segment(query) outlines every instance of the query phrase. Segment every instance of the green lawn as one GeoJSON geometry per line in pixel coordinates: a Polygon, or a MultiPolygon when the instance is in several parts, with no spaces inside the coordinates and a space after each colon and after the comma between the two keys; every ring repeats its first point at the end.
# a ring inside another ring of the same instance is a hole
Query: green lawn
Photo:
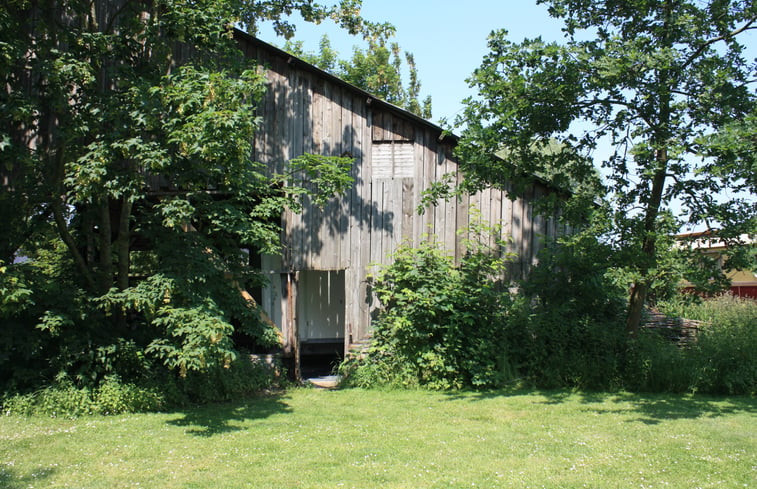
{"type": "Polygon", "coordinates": [[[757,487],[757,401],[752,398],[719,398],[554,392],[475,393],[383,392],[356,390],[332,391],[297,389],[281,395],[244,402],[169,413],[71,419],[0,417],[0,488],[244,488],[343,488],[460,488],[464,487],[635,488],[757,487]]]}

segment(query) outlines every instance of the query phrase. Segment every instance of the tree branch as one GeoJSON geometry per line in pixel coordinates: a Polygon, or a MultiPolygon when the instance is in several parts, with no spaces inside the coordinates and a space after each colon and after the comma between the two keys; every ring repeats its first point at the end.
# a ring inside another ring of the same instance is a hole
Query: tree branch
{"type": "Polygon", "coordinates": [[[596,105],[606,104],[611,105],[617,105],[628,108],[633,110],[636,115],[642,120],[650,127],[655,127],[652,121],[651,121],[641,113],[638,111],[637,106],[629,102],[624,101],[620,100],[610,99],[593,99],[577,103],[577,106],[581,108],[587,108],[596,105]]]}
{"type": "Polygon", "coordinates": [[[120,290],[124,290],[129,287],[130,250],[130,221],[133,204],[129,197],[125,195],[121,200],[121,210],[119,218],[118,232],[118,236],[115,243],[116,253],[118,261],[117,285],[120,290]]]}
{"type": "Polygon", "coordinates": [[[689,57],[679,69],[684,70],[710,46],[718,42],[732,38],[745,31],[757,28],[757,26],[751,27],[757,20],[757,17],[753,17],[745,24],[741,27],[729,33],[707,40],[693,53],[689,57]]]}
{"type": "Polygon", "coordinates": [[[88,287],[92,291],[96,291],[96,284],[92,275],[83,257],[77,248],[76,243],[72,236],[68,230],[62,210],[60,201],[57,197],[52,200],[52,206],[53,214],[58,230],[59,234],[71,253],[78,268],[84,277],[88,287]]]}
{"type": "Polygon", "coordinates": [[[690,196],[692,200],[691,203],[695,208],[696,211],[702,216],[705,223],[710,230],[712,227],[709,217],[709,215],[705,208],[700,204],[700,199],[698,195],[687,185],[679,179],[677,175],[673,173],[668,173],[667,176],[671,177],[680,187],[682,191],[690,196]]]}

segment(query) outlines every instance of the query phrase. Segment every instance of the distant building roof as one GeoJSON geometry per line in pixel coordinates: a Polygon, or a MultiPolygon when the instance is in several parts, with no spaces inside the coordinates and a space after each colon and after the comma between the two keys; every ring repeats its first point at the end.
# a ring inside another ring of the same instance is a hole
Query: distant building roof
{"type": "MultiPolygon", "coordinates": [[[[685,242],[691,249],[710,250],[726,249],[729,245],[727,241],[718,237],[718,230],[709,230],[705,231],[679,234],[674,237],[681,243],[685,242]]],[[[744,244],[757,244],[757,241],[748,234],[741,234],[737,241],[744,244]]]]}

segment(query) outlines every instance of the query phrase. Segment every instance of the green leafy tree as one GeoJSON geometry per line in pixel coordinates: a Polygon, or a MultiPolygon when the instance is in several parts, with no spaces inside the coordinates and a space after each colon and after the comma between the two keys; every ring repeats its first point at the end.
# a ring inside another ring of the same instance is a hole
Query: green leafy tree
{"type": "Polygon", "coordinates": [[[409,79],[406,87],[402,78],[402,60],[400,46],[396,43],[387,44],[385,38],[367,38],[368,47],[364,49],[354,46],[352,58],[348,60],[340,60],[338,53],[332,48],[328,35],[321,38],[318,53],[305,51],[304,42],[290,40],[285,44],[284,49],[326,71],[331,73],[356,86],[389,102],[427,119],[431,119],[431,97],[420,100],[420,83],[414,58],[410,52],[404,53],[409,79]]]}
{"type": "Polygon", "coordinates": [[[546,167],[555,178],[566,182],[584,179],[594,171],[589,163],[604,144],[611,150],[599,163],[606,170],[611,229],[605,237],[634,278],[630,293],[627,329],[633,334],[638,329],[644,303],[658,267],[658,245],[663,234],[670,231],[668,211],[677,199],[684,209],[677,221],[719,227],[721,238],[731,241],[744,233],[755,233],[757,206],[751,197],[757,190],[755,95],[755,63],[745,60],[742,38],[745,32],[757,28],[757,7],[750,1],[622,0],[542,0],[536,2],[547,4],[551,15],[564,21],[565,43],[548,43],[539,38],[512,43],[504,30],[493,32],[489,39],[490,52],[468,82],[478,90],[478,96],[468,99],[462,122],[467,125],[458,151],[472,182],[499,185],[522,181],[526,175],[543,172],[546,167]],[[508,149],[503,161],[491,157],[503,147],[508,149]],[[557,142],[564,151],[545,151],[557,142]]]}
{"type": "MultiPolygon", "coordinates": [[[[25,308],[13,335],[47,334],[51,354],[64,371],[91,364],[98,348],[136,341],[146,353],[182,373],[215,365],[228,365],[237,353],[231,334],[244,334],[260,346],[276,342],[275,332],[260,321],[255,306],[240,294],[240,289],[260,280],[249,266],[249,252],[277,251],[280,213],[286,207],[298,209],[300,195],[311,193],[318,202],[349,187],[349,159],[305,155],[290,162],[286,173],[278,175],[250,159],[253,136],[260,123],[254,108],[264,89],[263,78],[238,50],[231,26],[242,24],[252,31],[260,21],[272,21],[279,32],[291,36],[295,27],[285,20],[295,10],[314,23],[330,18],[351,32],[379,36],[388,26],[366,22],[359,15],[360,1],[346,0],[332,7],[307,0],[269,1],[207,1],[159,0],[152,2],[101,0],[92,2],[11,0],[0,6],[0,74],[4,88],[0,94],[0,215],[4,228],[0,248],[4,279],[13,295],[2,299],[2,321],[21,312],[5,310],[22,301],[25,308]],[[305,172],[312,185],[298,186],[292,174],[305,172]],[[46,280],[59,280],[64,293],[55,296],[46,280]],[[12,264],[19,254],[32,258],[31,264],[12,264]],[[40,269],[33,273],[18,272],[19,268],[40,269]],[[36,285],[25,279],[38,276],[36,285]],[[71,364],[60,360],[70,354],[71,364]]],[[[5,361],[17,353],[7,351],[0,356],[5,361]]]]}

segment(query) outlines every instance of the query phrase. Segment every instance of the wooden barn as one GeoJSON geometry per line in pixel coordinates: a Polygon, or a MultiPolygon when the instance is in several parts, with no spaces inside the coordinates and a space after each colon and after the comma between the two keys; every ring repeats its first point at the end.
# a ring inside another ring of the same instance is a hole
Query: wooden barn
{"type": "Polygon", "coordinates": [[[452,150],[457,140],[439,127],[411,113],[379,99],[283,51],[239,31],[237,39],[247,56],[256,60],[265,71],[269,87],[260,107],[262,123],[255,141],[255,159],[274,168],[303,153],[354,157],[354,186],[348,194],[322,208],[306,204],[301,215],[289,212],[283,216],[283,255],[262,257],[261,264],[271,283],[259,297],[263,309],[282,331],[286,353],[296,356],[332,352],[342,354],[365,343],[371,335],[371,313],[375,303],[370,296],[367,277],[373,264],[385,264],[401,242],[417,244],[433,235],[454,257],[463,252],[459,230],[468,227],[470,208],[477,207],[485,221],[501,224],[503,237],[512,237],[511,251],[517,254],[509,272],[516,278],[530,267],[545,237],[559,233],[556,219],[536,215],[528,196],[549,191],[546,186],[536,183],[525,198],[512,201],[499,190],[487,190],[459,201],[443,202],[421,214],[416,213],[424,190],[447,173],[460,178],[452,150]]]}

